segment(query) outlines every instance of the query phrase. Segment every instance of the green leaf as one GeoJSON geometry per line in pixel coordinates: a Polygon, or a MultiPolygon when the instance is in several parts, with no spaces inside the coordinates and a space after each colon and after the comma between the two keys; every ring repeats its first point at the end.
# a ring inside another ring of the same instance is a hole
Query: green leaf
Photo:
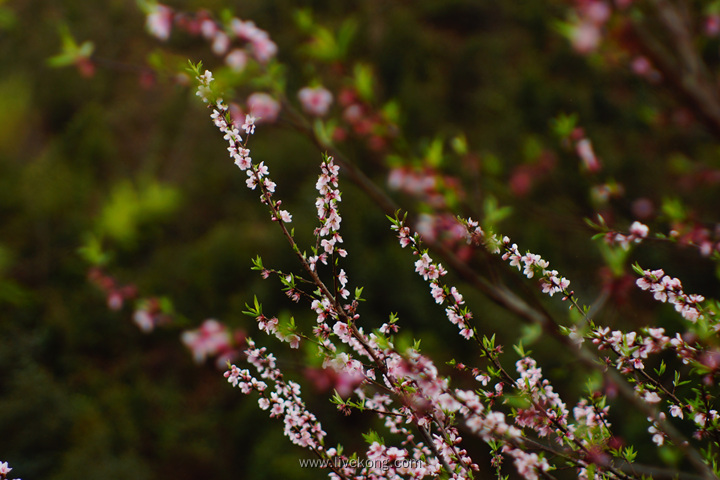
{"type": "Polygon", "coordinates": [[[122,181],[112,187],[109,198],[103,208],[98,221],[97,230],[100,235],[105,235],[125,246],[129,246],[135,244],[143,228],[157,223],[170,216],[180,206],[180,191],[174,187],[161,184],[153,180],[148,180],[137,187],[128,181],[122,181]]]}
{"type": "Polygon", "coordinates": [[[614,277],[619,278],[623,276],[625,272],[625,264],[630,251],[618,246],[611,246],[604,242],[600,242],[598,245],[599,250],[603,257],[607,266],[609,267],[614,277]]]}
{"type": "Polygon", "coordinates": [[[679,198],[664,198],[662,204],[661,209],[664,214],[670,222],[681,222],[685,220],[687,216],[684,205],[679,198]]]}
{"type": "Polygon", "coordinates": [[[428,147],[426,152],[424,160],[425,165],[435,168],[442,166],[444,156],[443,151],[443,141],[441,137],[436,137],[431,143],[428,147]]]}
{"type": "Polygon", "coordinates": [[[368,433],[362,434],[362,435],[364,439],[368,444],[372,444],[376,442],[382,445],[385,443],[383,438],[376,432],[372,430],[371,429],[368,433]]]}
{"type": "Polygon", "coordinates": [[[386,103],[382,108],[383,117],[390,123],[395,124],[400,123],[400,117],[401,113],[400,104],[395,100],[391,100],[386,103]]]}
{"type": "Polygon", "coordinates": [[[6,7],[0,7],[0,30],[9,30],[13,28],[17,23],[17,17],[13,11],[6,7]]]}
{"type": "Polygon", "coordinates": [[[337,54],[340,60],[346,57],[353,39],[357,31],[357,23],[355,19],[349,16],[341,25],[337,33],[337,54]]]}
{"type": "Polygon", "coordinates": [[[662,376],[665,372],[667,367],[663,359],[661,362],[659,369],[655,369],[655,373],[659,376],[662,376]]]}
{"type": "Polygon", "coordinates": [[[543,330],[541,325],[537,324],[530,324],[522,326],[521,340],[524,344],[531,345],[542,337],[543,330]]]}
{"type": "Polygon", "coordinates": [[[312,33],[314,26],[314,22],[312,14],[312,10],[308,8],[299,8],[295,10],[293,15],[293,19],[296,25],[300,31],[307,34],[312,33]]]}
{"type": "Polygon", "coordinates": [[[353,75],[354,73],[354,86],[356,91],[361,99],[367,102],[371,102],[374,97],[374,78],[371,66],[361,63],[357,63],[354,68],[353,75]]]}
{"type": "Polygon", "coordinates": [[[492,195],[487,195],[484,204],[484,212],[485,216],[483,220],[483,226],[486,231],[490,230],[494,230],[494,227],[503,220],[511,215],[513,211],[512,207],[509,206],[499,207],[497,199],[492,195]]]}
{"type": "Polygon", "coordinates": [[[551,121],[551,127],[554,134],[561,138],[566,138],[570,136],[577,126],[578,118],[577,113],[569,114],[561,113],[551,121]]]}
{"type": "Polygon", "coordinates": [[[89,41],[84,42],[79,46],[70,31],[66,24],[60,24],[58,28],[62,44],[61,53],[52,57],[47,60],[47,64],[52,67],[58,68],[73,65],[82,59],[89,58],[92,54],[94,50],[94,44],[89,41]]]}
{"type": "Polygon", "coordinates": [[[313,128],[315,135],[319,142],[323,145],[328,146],[332,145],[332,133],[334,129],[333,123],[328,122],[328,123],[323,122],[320,118],[316,118],[313,124],[313,128]]]}
{"type": "Polygon", "coordinates": [[[98,236],[89,233],[86,237],[85,242],[82,246],[78,248],[78,253],[85,261],[94,266],[104,266],[109,260],[111,256],[103,250],[102,241],[98,236]]]}
{"type": "Polygon", "coordinates": [[[636,261],[632,266],[632,267],[636,274],[637,274],[640,276],[644,276],[644,270],[636,261]]]}
{"type": "Polygon", "coordinates": [[[459,134],[451,139],[450,144],[455,153],[462,156],[468,154],[468,146],[467,139],[464,134],[459,134]]]}

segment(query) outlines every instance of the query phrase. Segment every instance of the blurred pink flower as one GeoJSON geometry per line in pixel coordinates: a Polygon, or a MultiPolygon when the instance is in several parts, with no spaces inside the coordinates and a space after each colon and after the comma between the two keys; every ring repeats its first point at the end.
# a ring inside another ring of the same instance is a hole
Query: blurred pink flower
{"type": "Polygon", "coordinates": [[[601,25],[608,21],[610,16],[611,12],[610,6],[606,3],[601,1],[594,1],[584,7],[583,11],[584,17],[591,22],[597,25],[601,25]]]}
{"type": "Polygon", "coordinates": [[[173,12],[171,8],[161,4],[157,4],[147,16],[146,27],[150,34],[162,41],[166,41],[169,37],[172,29],[173,17],[173,12]]]}
{"type": "Polygon", "coordinates": [[[720,32],[720,15],[714,14],[709,16],[705,19],[705,23],[704,27],[706,35],[712,37],[717,36],[720,32]]]}
{"type": "Polygon", "coordinates": [[[231,27],[233,31],[239,39],[249,41],[251,42],[260,37],[267,36],[267,33],[258,28],[252,21],[243,21],[237,18],[232,18],[231,27]]]}
{"type": "Polygon", "coordinates": [[[212,319],[206,319],[198,329],[183,332],[181,338],[183,343],[192,351],[194,359],[197,363],[203,362],[206,358],[217,355],[221,355],[231,350],[231,335],[227,328],[216,320],[212,319]]]}
{"type": "Polygon", "coordinates": [[[328,90],[320,86],[314,88],[306,87],[300,90],[298,94],[298,97],[302,105],[303,110],[308,114],[320,117],[326,115],[333,99],[332,94],[328,90]]]}
{"type": "Polygon", "coordinates": [[[598,172],[602,167],[594,151],[591,141],[585,137],[576,143],[576,151],[586,169],[592,173],[598,172]]]}
{"type": "Polygon", "coordinates": [[[216,23],[208,18],[201,21],[200,26],[201,31],[202,35],[206,40],[210,40],[214,38],[218,30],[216,23]]]}
{"type": "Polygon", "coordinates": [[[574,26],[571,35],[571,43],[573,47],[578,53],[585,54],[593,52],[599,45],[601,38],[600,28],[596,24],[589,21],[582,21],[574,26]]]}
{"type": "Polygon", "coordinates": [[[244,50],[240,49],[234,49],[226,56],[225,61],[228,66],[234,71],[239,73],[239,72],[243,71],[247,63],[248,58],[247,54],[244,50]]]}
{"type": "Polygon", "coordinates": [[[219,30],[214,36],[212,46],[212,51],[217,55],[224,55],[227,51],[230,45],[230,39],[227,34],[219,30]]]}
{"type": "Polygon", "coordinates": [[[271,95],[264,93],[254,93],[247,98],[247,107],[250,112],[255,118],[257,123],[272,123],[276,120],[280,110],[280,105],[271,95]]]}
{"type": "Polygon", "coordinates": [[[272,59],[277,53],[277,45],[271,40],[267,37],[262,37],[252,42],[252,50],[256,59],[261,63],[266,63],[272,59]]]}

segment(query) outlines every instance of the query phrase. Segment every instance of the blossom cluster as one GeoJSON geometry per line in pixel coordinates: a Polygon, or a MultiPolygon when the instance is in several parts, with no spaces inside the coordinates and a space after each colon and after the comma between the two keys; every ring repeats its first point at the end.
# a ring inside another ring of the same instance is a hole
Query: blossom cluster
{"type": "MultiPolygon", "coordinates": [[[[383,419],[390,432],[406,436],[409,442],[413,442],[412,458],[424,461],[402,464],[401,468],[389,468],[391,474],[407,474],[416,479],[428,475],[436,476],[444,468],[466,479],[467,472],[479,468],[460,445],[461,438],[456,427],[449,423],[448,413],[459,413],[470,430],[490,442],[500,439],[504,446],[502,452],[512,458],[516,468],[530,479],[549,469],[547,459],[534,453],[528,453],[514,443],[520,440],[521,430],[507,423],[504,413],[486,408],[480,395],[473,392],[450,388],[447,378],[440,376],[437,368],[430,359],[411,349],[403,354],[396,352],[390,338],[382,339],[374,333],[366,334],[357,324],[360,316],[355,313],[349,318],[346,312],[355,312],[354,305],[339,306],[336,299],[317,278],[313,277],[318,288],[309,306],[317,315],[316,342],[324,357],[323,367],[334,370],[348,388],[343,389],[342,397],[355,393],[361,402],[337,399],[339,408],[346,412],[354,406],[375,411],[383,419]],[[378,382],[391,393],[377,393],[367,397],[366,388],[378,382]],[[408,428],[408,422],[426,433],[425,442],[414,441],[416,434],[408,428]],[[333,342],[333,337],[350,347],[354,353],[345,352],[333,342]],[[364,357],[372,366],[363,365],[355,356],[364,357]],[[397,399],[401,400],[400,406],[392,406],[397,399]]],[[[450,302],[446,312],[450,320],[461,328],[461,335],[471,339],[475,334],[469,323],[472,317],[458,288],[439,283],[446,271],[442,265],[433,261],[426,251],[420,251],[420,240],[417,234],[411,236],[408,228],[399,219],[394,227],[397,231],[402,245],[411,245],[419,257],[415,265],[416,271],[430,283],[432,295],[439,304],[450,302]]],[[[316,186],[320,195],[316,202],[321,225],[315,232],[324,256],[337,252],[340,223],[336,205],[340,198],[337,181],[338,170],[331,157],[326,157],[321,166],[322,171],[316,186]]],[[[300,405],[292,399],[292,392],[280,386],[280,391],[261,395],[261,408],[270,409],[273,416],[284,416],[285,422],[296,425],[296,412],[288,409],[288,404],[300,405]]],[[[367,453],[370,464],[398,465],[395,461],[410,457],[411,451],[373,443],[367,453]]],[[[263,379],[271,378],[276,384],[281,375],[275,366],[274,357],[256,349],[252,346],[246,353],[259,370],[263,379]]],[[[277,318],[264,316],[257,303],[248,313],[256,318],[259,328],[269,334],[281,336],[277,318]]],[[[239,385],[247,392],[258,390],[247,372],[233,366],[225,375],[234,384],[239,385]]],[[[320,451],[318,442],[311,442],[312,434],[305,433],[301,442],[293,429],[286,427],[286,433],[293,442],[320,451]]],[[[543,402],[552,398],[559,412],[565,405],[553,396],[552,388],[545,381],[542,392],[543,402]]],[[[345,298],[345,272],[341,270],[334,274],[340,284],[339,296],[345,298]]],[[[347,478],[354,473],[340,466],[331,473],[331,478],[347,478]]],[[[287,288],[295,288],[294,275],[279,274],[287,288]]],[[[314,274],[320,255],[308,258],[307,271],[314,274]]],[[[502,394],[502,384],[497,384],[496,393],[484,393],[486,399],[502,394]]],[[[393,331],[393,321],[380,327],[381,334],[393,331]]],[[[256,267],[266,276],[271,272],[256,261],[256,267]]],[[[329,448],[327,456],[337,453],[329,448]]],[[[551,415],[547,409],[542,415],[551,415]]],[[[366,470],[365,474],[378,474],[366,470]]]]}
{"type": "Polygon", "coordinates": [[[636,281],[637,286],[644,290],[648,290],[653,293],[654,299],[664,303],[667,302],[674,305],[676,310],[687,320],[694,323],[698,321],[702,316],[702,310],[700,303],[706,299],[701,295],[684,293],[682,289],[682,284],[680,280],[666,275],[662,269],[652,271],[648,270],[643,270],[643,276],[636,281]]]}
{"type": "Polygon", "coordinates": [[[470,257],[472,250],[465,245],[464,239],[465,229],[455,216],[448,212],[448,198],[463,198],[465,194],[461,187],[459,179],[448,175],[443,175],[436,169],[428,167],[420,168],[405,166],[392,168],[389,173],[387,182],[390,189],[400,191],[416,198],[432,208],[432,212],[424,212],[419,214],[413,228],[427,241],[432,242],[439,241],[465,259],[470,257]]]}
{"type": "Polygon", "coordinates": [[[572,433],[568,426],[569,412],[565,404],[553,389],[548,380],[542,378],[542,370],[537,366],[537,362],[530,357],[524,357],[516,362],[516,369],[520,376],[515,382],[520,390],[528,393],[533,402],[529,408],[519,410],[517,416],[517,422],[520,426],[529,427],[536,431],[540,437],[545,437],[554,432],[561,438],[573,438],[572,433]]]}
{"type": "Polygon", "coordinates": [[[570,40],[573,47],[578,53],[585,54],[591,53],[598,48],[603,36],[603,28],[609,19],[612,11],[611,7],[608,2],[601,0],[589,0],[587,1],[577,2],[578,6],[576,10],[577,17],[575,21],[572,25],[570,36],[570,40]]]}
{"type": "Polygon", "coordinates": [[[184,331],[181,336],[182,342],[189,348],[193,355],[194,360],[198,363],[204,362],[207,358],[216,357],[216,363],[219,367],[224,365],[229,361],[237,357],[238,353],[235,348],[236,343],[242,343],[243,339],[241,335],[239,338],[234,339],[232,334],[226,326],[214,319],[206,319],[198,329],[184,331]]]}
{"type": "MultiPolygon", "coordinates": [[[[271,207],[273,220],[288,223],[292,221],[292,215],[286,210],[279,209],[280,203],[272,200],[276,185],[269,177],[269,169],[263,162],[253,164],[247,144],[247,138],[255,132],[255,117],[251,115],[246,115],[243,124],[239,126],[228,115],[228,107],[224,104],[222,99],[217,99],[213,108],[211,117],[215,125],[224,136],[229,145],[227,149],[231,158],[238,167],[247,174],[246,184],[249,189],[254,190],[260,185],[262,190],[261,201],[271,207]],[[239,130],[244,131],[246,137],[244,141],[239,130]]],[[[213,98],[212,83],[214,79],[212,73],[207,70],[202,74],[197,75],[198,84],[197,95],[207,104],[212,104],[213,98]]]]}
{"type": "Polygon", "coordinates": [[[469,340],[474,337],[475,333],[469,322],[473,316],[466,306],[462,295],[455,286],[449,286],[440,281],[440,278],[446,275],[447,271],[441,263],[435,262],[429,255],[427,250],[421,250],[420,237],[417,233],[412,236],[409,228],[405,225],[404,220],[397,219],[391,219],[393,222],[392,229],[396,231],[400,244],[403,248],[410,246],[414,254],[420,257],[415,263],[415,271],[425,280],[429,282],[431,294],[436,303],[441,305],[448,301],[449,305],[444,311],[450,322],[457,326],[460,330],[460,335],[469,340]]]}
{"type": "Polygon", "coordinates": [[[259,28],[251,21],[244,21],[236,17],[231,18],[226,29],[222,26],[205,11],[192,15],[177,11],[166,5],[158,3],[149,6],[146,27],[150,34],[162,41],[167,41],[170,37],[173,27],[177,26],[192,35],[200,35],[211,44],[212,51],[217,55],[224,56],[227,64],[238,71],[243,69],[250,55],[263,64],[274,58],[277,53],[277,46],[270,38],[267,32],[259,28]],[[232,44],[236,39],[242,46],[232,49],[232,44]]]}
{"type": "Polygon", "coordinates": [[[543,293],[553,296],[556,293],[566,293],[571,281],[560,275],[558,271],[549,269],[549,261],[542,259],[539,255],[528,252],[524,255],[520,253],[517,244],[510,245],[510,239],[506,236],[502,238],[505,249],[501,259],[508,261],[511,266],[517,267],[518,270],[523,270],[523,274],[528,278],[532,278],[538,273],[543,293]]]}
{"type": "Polygon", "coordinates": [[[137,288],[133,285],[118,285],[115,279],[108,275],[99,268],[95,267],[89,270],[88,279],[104,292],[107,296],[107,304],[109,309],[116,311],[121,309],[126,301],[137,297],[137,288]]]}
{"type": "Polygon", "coordinates": [[[347,85],[338,92],[338,103],[342,110],[341,117],[344,123],[336,126],[333,131],[333,141],[343,141],[352,135],[362,139],[372,151],[382,151],[386,149],[389,143],[396,134],[396,126],[393,120],[381,110],[370,104],[369,99],[355,88],[347,85]]]}
{"type": "Polygon", "coordinates": [[[631,244],[638,244],[648,237],[650,227],[636,220],[630,227],[628,234],[625,234],[617,232],[608,232],[605,236],[605,241],[610,245],[620,245],[624,250],[628,250],[631,244]]]}
{"type": "MultiPolygon", "coordinates": [[[[307,259],[313,270],[318,261],[327,265],[328,256],[336,254],[344,258],[347,254],[345,249],[338,247],[343,241],[339,231],[342,218],[337,207],[341,200],[341,193],[338,188],[338,180],[339,166],[335,165],[333,157],[326,157],[321,164],[321,173],[316,183],[316,189],[320,195],[316,199],[315,205],[317,210],[317,215],[321,226],[315,229],[315,234],[318,239],[321,250],[307,259]]],[[[342,285],[342,295],[345,299],[350,294],[345,288],[348,279],[342,270],[339,279],[342,285]]]]}
{"type": "MultiPolygon", "coordinates": [[[[615,366],[621,373],[635,375],[637,379],[636,393],[648,404],[660,404],[664,399],[667,403],[667,411],[673,417],[683,419],[686,415],[692,419],[697,429],[694,433],[695,438],[702,438],[718,420],[718,412],[706,398],[700,398],[696,401],[681,401],[674,390],[681,385],[677,372],[672,391],[651,378],[647,372],[645,363],[653,355],[659,355],[667,351],[673,352],[683,364],[689,364],[702,371],[709,371],[711,376],[720,368],[719,355],[716,350],[691,345],[679,333],[672,338],[666,336],[664,328],[655,328],[649,327],[645,329],[646,335],[630,332],[625,333],[618,330],[611,331],[606,327],[597,327],[592,331],[593,343],[597,345],[599,350],[610,350],[616,355],[615,366]]],[[[648,417],[648,430],[654,443],[659,446],[665,444],[666,434],[660,423],[666,420],[666,413],[659,412],[656,418],[648,417]]]]}
{"type": "Polygon", "coordinates": [[[233,386],[240,388],[243,393],[247,394],[256,391],[262,395],[257,402],[262,410],[268,410],[271,417],[281,418],[284,423],[284,434],[296,445],[319,452],[323,450],[323,440],[326,434],[316,416],[308,411],[301,397],[301,386],[294,381],[285,381],[281,370],[277,367],[275,356],[267,351],[266,347],[258,348],[252,340],[248,340],[248,348],[245,352],[248,362],[254,366],[263,380],[259,380],[252,376],[248,370],[231,365],[224,375],[233,386]],[[269,387],[263,379],[273,383],[273,388],[268,395],[267,391],[269,387]]]}

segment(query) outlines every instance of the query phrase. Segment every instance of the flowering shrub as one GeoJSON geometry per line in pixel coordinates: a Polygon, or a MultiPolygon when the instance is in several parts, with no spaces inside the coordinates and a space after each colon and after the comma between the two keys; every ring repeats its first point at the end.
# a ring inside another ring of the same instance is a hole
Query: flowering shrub
{"type": "MultiPolygon", "coordinates": [[[[651,233],[652,201],[638,197],[630,208],[637,219],[624,224],[612,202],[623,195],[625,187],[602,175],[609,167],[575,117],[561,114],[554,121],[554,132],[587,179],[593,214],[587,224],[593,229],[610,273],[597,300],[589,302],[588,286],[561,271],[559,257],[528,251],[501,234],[498,225],[513,212],[491,193],[482,192],[479,222],[467,214],[473,194],[462,180],[464,169],[452,176],[444,162],[453,154],[471,167],[474,161],[463,135],[426,142],[415,159],[405,159],[394,104],[376,105],[366,65],[343,65],[349,26],[340,29],[334,42],[318,42],[328,33],[300,14],[297,23],[314,32],[315,58],[332,60],[337,70],[349,72],[342,82],[312,80],[292,95],[286,95],[277,59],[278,45],[252,22],[230,17],[220,23],[206,12],[186,14],[158,4],[148,6],[147,31],[165,43],[176,27],[205,40],[214,54],[223,57],[225,68],[214,74],[193,63],[190,69],[198,93],[227,144],[228,154],[294,254],[298,268],[288,271],[269,267],[259,255],[251,267],[265,279],[276,278],[290,301],[311,311],[313,325],[266,310],[257,297],[244,308],[270,344],[316,353],[338,411],[344,415],[371,414],[388,433],[365,432],[366,445],[354,452],[336,441],[309,407],[308,392],[282,365],[282,354],[211,319],[181,337],[199,363],[214,356],[229,384],[257,400],[258,407],[283,423],[283,433],[293,444],[311,451],[331,478],[482,478],[490,468],[498,478],[517,475],[523,478],[717,478],[718,417],[716,399],[720,366],[718,302],[688,290],[657,259],[628,262],[629,256],[649,246],[691,246],[711,262],[720,258],[719,234],[669,198],[662,208],[670,226],[668,233],[651,233]],[[444,362],[421,349],[419,340],[408,343],[403,319],[394,314],[381,324],[363,311],[364,291],[346,265],[353,253],[343,238],[341,173],[371,198],[388,218],[401,247],[411,252],[404,260],[427,285],[430,300],[455,330],[457,345],[468,345],[473,363],[454,356],[444,362]],[[252,135],[274,122],[286,122],[324,151],[316,185],[316,222],[307,246],[293,210],[279,196],[282,187],[263,151],[250,152],[252,135]],[[587,391],[554,386],[554,372],[515,338],[512,351],[499,343],[492,319],[471,304],[471,288],[521,320],[570,359],[587,382],[587,391]],[[383,153],[390,188],[410,197],[421,214],[405,213],[343,154],[343,145],[362,140],[368,151],[383,153]],[[620,293],[672,305],[677,318],[637,325],[628,320],[608,321],[601,312],[622,299],[620,293]],[[243,92],[244,105],[229,101],[234,88],[263,85],[266,91],[243,92]],[[624,427],[626,410],[643,419],[642,435],[624,427]],[[646,452],[650,441],[660,454],[646,452]],[[294,108],[295,98],[308,118],[294,108]],[[479,460],[489,452],[489,466],[479,460]]],[[[633,43],[622,32],[634,28],[642,41],[645,25],[632,19],[650,6],[595,0],[574,2],[560,28],[578,54],[630,60],[634,73],[651,83],[673,71],[660,57],[637,57],[637,48],[654,49],[652,41],[633,43]]],[[[559,169],[555,154],[528,141],[526,163],[516,167],[507,182],[517,197],[549,194],[542,181],[559,169]]],[[[91,279],[108,295],[108,305],[115,310],[137,295],[136,287],[124,287],[100,270],[92,270],[91,279]]],[[[707,84],[696,68],[697,82],[679,85],[711,130],[720,124],[712,109],[700,105],[707,84]]],[[[133,319],[144,332],[168,320],[169,312],[156,301],[144,300],[133,319]]],[[[651,2],[672,35],[684,36],[670,17],[678,12],[670,2],[651,2]]]]}
{"type": "MultiPolygon", "coordinates": [[[[535,479],[558,467],[558,460],[575,467],[582,478],[633,478],[634,456],[632,447],[615,446],[606,397],[595,392],[579,400],[571,413],[533,358],[518,345],[517,377],[504,369],[499,349],[487,335],[481,335],[460,291],[443,280],[449,271],[430,257],[421,237],[406,225],[406,216],[390,218],[403,248],[409,247],[418,258],[414,269],[429,285],[435,303],[448,305],[444,313],[465,340],[473,340],[489,365],[471,369],[480,385],[471,390],[450,387],[451,377],[442,377],[433,362],[416,347],[398,351],[392,338],[399,329],[396,317],[370,334],[363,329],[359,313],[360,289],[349,302],[348,277],[340,262],[347,255],[340,232],[338,167],[331,156],[324,157],[316,187],[319,194],[316,203],[319,225],[315,230],[316,243],[311,256],[302,251],[287,226],[293,218],[274,197],[276,186],[263,162],[252,163],[247,139],[255,132],[254,118],[248,114],[240,127],[234,125],[222,100],[212,94],[213,75],[194,66],[199,83],[198,94],[213,110],[211,118],[229,143],[230,156],[247,176],[247,188],[261,190],[260,201],[269,208],[271,220],[277,222],[304,270],[303,276],[274,271],[295,303],[306,298],[318,319],[311,335],[292,324],[280,326],[277,318],[267,318],[257,300],[245,313],[256,318],[260,329],[297,349],[302,341],[317,345],[324,366],[355,388],[337,390],[334,399],[341,411],[349,415],[353,409],[376,412],[390,432],[403,438],[401,448],[388,446],[373,436],[366,454],[368,462],[353,468],[355,456],[325,445],[326,433],[315,416],[308,411],[297,382],[286,382],[273,354],[249,340],[245,354],[261,380],[233,364],[224,376],[245,394],[259,392],[259,407],[284,421],[286,437],[325,461],[332,478],[419,478],[449,475],[455,478],[472,478],[479,468],[462,445],[459,428],[464,427],[484,440],[494,453],[493,463],[499,476],[503,457],[510,458],[522,478],[535,479]],[[521,401],[509,414],[502,411],[503,396],[512,394],[521,401]],[[331,287],[319,277],[322,264],[330,268],[331,287]],[[271,391],[263,380],[274,382],[271,391]],[[483,388],[493,381],[494,389],[483,388]],[[415,463],[400,462],[411,457],[415,463]]],[[[702,361],[679,333],[672,341],[662,328],[647,328],[647,336],[595,326],[588,308],[581,305],[569,288],[570,281],[549,267],[549,262],[530,252],[523,254],[508,238],[486,233],[475,220],[459,218],[468,242],[498,254],[530,279],[537,278],[542,292],[552,297],[556,292],[582,313],[584,325],[565,326],[548,317],[562,335],[567,335],[566,345],[582,359],[585,338],[616,356],[597,356],[607,364],[593,362],[647,417],[652,441],[660,447],[667,441],[679,447],[690,463],[703,475],[714,475],[711,464],[667,420],[667,414],[654,406],[666,403],[671,416],[682,418],[684,410],[695,419],[697,440],[707,436],[720,419],[710,403],[676,397],[681,371],[676,370],[673,390],[663,386],[664,366],[653,375],[646,374],[644,360],[671,347],[680,362],[702,367],[702,361]],[[628,378],[610,374],[609,366],[628,378]]],[[[684,294],[680,280],[667,277],[662,270],[650,271],[637,268],[639,288],[652,291],[656,300],[673,303],[685,320],[705,323],[704,330],[715,332],[716,313],[702,309],[703,296],[684,294]]],[[[605,234],[609,241],[626,249],[648,237],[649,227],[635,221],[628,234],[605,234]]],[[[253,267],[267,277],[271,274],[257,258],[253,267]]]]}

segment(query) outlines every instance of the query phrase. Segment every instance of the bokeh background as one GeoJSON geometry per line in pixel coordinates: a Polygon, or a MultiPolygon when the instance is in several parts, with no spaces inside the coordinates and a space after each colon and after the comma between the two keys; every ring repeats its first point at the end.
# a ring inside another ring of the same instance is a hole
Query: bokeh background
{"type": "MultiPolygon", "coordinates": [[[[0,3],[0,438],[0,456],[24,480],[207,479],[321,478],[324,472],[298,469],[297,459],[309,456],[282,438],[281,425],[258,410],[256,400],[230,388],[211,360],[198,366],[180,340],[181,332],[213,317],[264,342],[265,338],[242,311],[255,294],[270,314],[294,315],[300,324],[312,325],[309,309],[291,304],[274,280],[262,281],[249,260],[260,253],[267,266],[293,271],[293,255],[227,155],[225,145],[193,90],[161,76],[149,79],[140,74],[152,54],[201,61],[210,69],[222,63],[202,40],[180,35],[163,44],[146,33],[144,13],[131,1],[18,0],[0,3]],[[142,295],[167,297],[174,308],[173,322],[146,335],[132,321],[132,301],[118,311],[109,310],[103,292],[88,280],[89,262],[80,249],[95,243],[109,256],[104,269],[121,283],[135,285],[142,295]],[[51,68],[46,61],[60,52],[64,27],[80,42],[91,40],[101,61],[91,76],[71,67],[51,68]]],[[[465,135],[469,154],[457,155],[449,147],[440,171],[458,179],[466,196],[456,204],[458,212],[477,217],[505,207],[492,222],[496,229],[546,259],[572,281],[575,292],[589,303],[605,291],[612,298],[601,314],[603,323],[633,329],[652,324],[678,329],[675,314],[633,289],[626,265],[637,259],[646,268],[662,267],[683,279],[686,290],[711,296],[718,292],[717,268],[694,250],[659,244],[620,259],[598,246],[582,219],[601,211],[621,230],[638,218],[663,232],[679,220],[714,226],[718,204],[718,143],[666,85],[637,76],[622,55],[578,55],[561,32],[569,1],[520,2],[452,0],[334,2],[317,0],[301,3],[317,23],[334,30],[350,19],[357,28],[345,60],[372,66],[376,104],[396,101],[398,134],[384,149],[353,139],[339,145],[350,160],[415,216],[433,210],[420,199],[387,189],[388,173],[400,164],[421,165],[434,141],[465,135]],[[557,133],[557,119],[574,114],[604,165],[601,173],[588,173],[557,133]]],[[[422,347],[440,365],[454,357],[472,364],[478,353],[459,339],[413,269],[413,257],[398,247],[383,213],[350,181],[343,183],[343,235],[350,255],[343,264],[353,287],[365,286],[364,322],[373,329],[397,311],[406,338],[423,338],[422,347]]],[[[284,63],[288,97],[317,78],[337,92],[339,74],[298,47],[309,40],[297,23],[298,2],[209,0],[171,3],[175,9],[228,11],[267,30],[279,47],[278,61],[284,63]]],[[[280,124],[260,126],[252,140],[253,159],[268,163],[280,195],[293,213],[300,240],[312,240],[314,189],[321,153],[306,137],[280,124]]],[[[508,366],[516,359],[509,346],[521,337],[539,359],[558,390],[573,400],[581,393],[588,372],[569,366],[558,346],[467,287],[464,292],[482,328],[508,347],[508,366]]],[[[307,376],[308,358],[266,341],[278,349],[282,367],[304,386],[308,402],[329,431],[331,441],[362,451],[360,433],[375,423],[364,415],[340,416],[307,376]]],[[[568,315],[559,299],[540,298],[533,284],[496,265],[481,265],[483,255],[467,261],[490,271],[560,316],[568,315]]],[[[642,424],[617,411],[612,418],[650,460],[657,455],[642,424]]],[[[718,41],[707,38],[702,48],[710,63],[717,61],[718,41]]],[[[487,457],[487,447],[471,443],[479,460],[487,457]]]]}

